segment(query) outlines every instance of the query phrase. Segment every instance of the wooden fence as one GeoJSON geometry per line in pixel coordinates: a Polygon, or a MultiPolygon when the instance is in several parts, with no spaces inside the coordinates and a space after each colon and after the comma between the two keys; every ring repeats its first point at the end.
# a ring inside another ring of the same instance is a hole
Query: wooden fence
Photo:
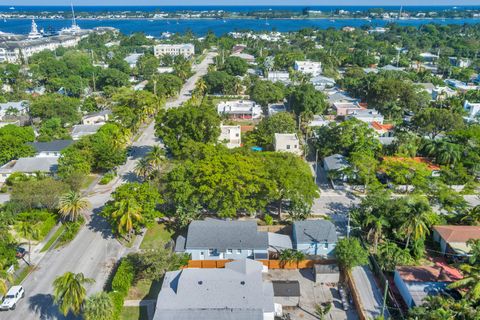
{"type": "MultiPolygon", "coordinates": [[[[297,263],[283,263],[279,260],[257,260],[270,269],[305,269],[312,268],[316,264],[332,264],[337,262],[331,259],[323,259],[321,260],[304,260],[297,263]]],[[[189,260],[188,265],[184,268],[224,268],[226,263],[233,261],[234,260],[189,260]]]]}

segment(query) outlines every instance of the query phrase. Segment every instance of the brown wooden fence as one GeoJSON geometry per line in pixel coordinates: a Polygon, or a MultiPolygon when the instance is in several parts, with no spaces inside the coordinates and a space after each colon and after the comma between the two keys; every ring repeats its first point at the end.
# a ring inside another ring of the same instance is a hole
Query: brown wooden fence
{"type": "MultiPolygon", "coordinates": [[[[304,260],[297,263],[283,263],[279,260],[256,260],[262,263],[270,269],[303,269],[312,268],[316,264],[329,264],[336,263],[336,261],[331,259],[324,259],[322,260],[304,260]]],[[[188,265],[184,268],[224,268],[226,263],[233,261],[234,260],[189,260],[188,265]]]]}

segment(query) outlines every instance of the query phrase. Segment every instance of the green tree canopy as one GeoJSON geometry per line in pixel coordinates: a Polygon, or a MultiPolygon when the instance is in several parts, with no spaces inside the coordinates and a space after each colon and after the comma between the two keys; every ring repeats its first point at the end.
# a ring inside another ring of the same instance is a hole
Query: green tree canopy
{"type": "Polygon", "coordinates": [[[37,117],[43,120],[47,120],[53,118],[57,118],[61,120],[62,124],[76,124],[80,119],[79,109],[80,105],[80,100],[56,94],[45,94],[33,100],[30,106],[30,115],[33,117],[37,117]]]}

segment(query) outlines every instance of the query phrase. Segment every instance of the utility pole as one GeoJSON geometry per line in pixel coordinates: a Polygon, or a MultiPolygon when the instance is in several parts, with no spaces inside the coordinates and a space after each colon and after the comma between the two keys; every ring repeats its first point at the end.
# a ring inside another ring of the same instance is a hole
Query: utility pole
{"type": "Polygon", "coordinates": [[[347,240],[350,236],[351,227],[350,224],[350,211],[348,211],[347,229],[347,240]]]}
{"type": "Polygon", "coordinates": [[[317,183],[318,166],[318,148],[316,149],[315,162],[315,183],[317,183]]]}
{"type": "Polygon", "coordinates": [[[388,280],[386,280],[385,285],[384,295],[383,299],[382,312],[381,316],[384,317],[386,305],[387,294],[388,290],[388,280]]]}

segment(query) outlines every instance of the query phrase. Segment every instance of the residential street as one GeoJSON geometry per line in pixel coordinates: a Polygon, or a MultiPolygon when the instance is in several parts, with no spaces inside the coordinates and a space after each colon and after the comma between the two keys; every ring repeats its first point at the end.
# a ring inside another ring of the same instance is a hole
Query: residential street
{"type": "MultiPolygon", "coordinates": [[[[98,214],[104,205],[110,198],[112,192],[121,184],[136,179],[132,171],[137,160],[146,154],[151,147],[158,142],[154,136],[154,121],[145,128],[141,135],[133,144],[132,155],[123,166],[119,167],[118,172],[119,178],[106,186],[97,185],[87,197],[93,206],[90,215],[90,219],[87,224],[70,244],[58,250],[53,250],[44,255],[39,262],[36,269],[23,283],[26,293],[25,298],[18,303],[16,310],[0,313],[0,319],[10,320],[59,319],[66,319],[58,311],[52,300],[52,283],[56,277],[68,271],[84,273],[86,277],[94,278],[96,283],[86,287],[89,294],[102,290],[112,267],[119,258],[127,252],[126,248],[121,245],[112,236],[109,225],[98,214]]],[[[177,99],[168,103],[167,108],[177,107],[189,99],[189,93],[194,87],[197,80],[207,72],[208,65],[213,62],[214,53],[209,53],[202,63],[193,67],[195,73],[186,83],[177,99]]]]}

